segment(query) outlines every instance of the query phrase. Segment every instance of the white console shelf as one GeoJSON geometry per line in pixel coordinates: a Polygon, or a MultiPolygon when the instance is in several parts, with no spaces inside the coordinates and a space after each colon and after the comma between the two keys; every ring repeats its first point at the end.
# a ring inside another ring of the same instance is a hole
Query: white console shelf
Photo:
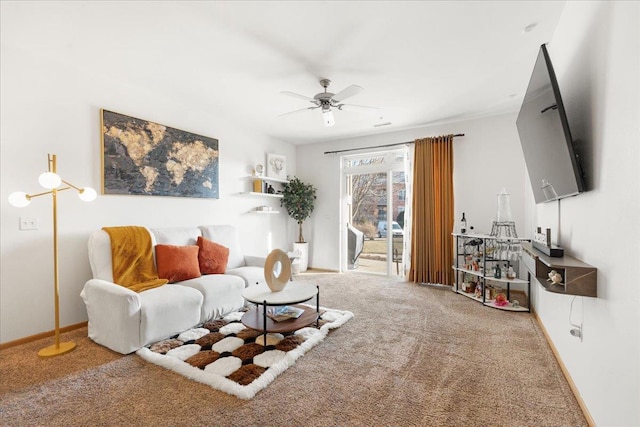
{"type": "Polygon", "coordinates": [[[517,277],[522,244],[529,240],[512,237],[498,237],[480,234],[465,234],[453,233],[454,242],[456,251],[453,269],[456,275],[454,291],[466,297],[490,307],[507,311],[530,312],[530,280],[517,277]],[[496,266],[513,270],[515,276],[508,278],[505,270],[497,278],[494,270],[496,266]],[[495,296],[500,293],[504,294],[508,302],[506,305],[496,305],[495,296]],[[511,289],[513,285],[527,290],[519,290],[511,289]],[[518,304],[514,303],[517,298],[518,304]]]}

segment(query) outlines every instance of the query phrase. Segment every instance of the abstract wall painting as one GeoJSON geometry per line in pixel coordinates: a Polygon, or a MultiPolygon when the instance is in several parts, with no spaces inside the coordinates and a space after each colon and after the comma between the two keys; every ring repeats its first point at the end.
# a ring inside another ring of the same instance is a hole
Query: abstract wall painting
{"type": "Polygon", "coordinates": [[[219,161],[218,140],[140,119],[101,109],[102,172],[102,194],[117,194],[206,198],[219,198],[219,161]]]}

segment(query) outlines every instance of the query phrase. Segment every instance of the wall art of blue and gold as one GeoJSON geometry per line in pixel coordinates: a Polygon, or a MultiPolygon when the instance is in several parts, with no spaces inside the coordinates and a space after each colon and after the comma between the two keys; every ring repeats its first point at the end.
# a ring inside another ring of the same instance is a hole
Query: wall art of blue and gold
{"type": "Polygon", "coordinates": [[[101,109],[101,130],[103,179],[102,194],[117,194],[208,198],[219,198],[219,161],[218,140],[147,121],[101,109]]]}

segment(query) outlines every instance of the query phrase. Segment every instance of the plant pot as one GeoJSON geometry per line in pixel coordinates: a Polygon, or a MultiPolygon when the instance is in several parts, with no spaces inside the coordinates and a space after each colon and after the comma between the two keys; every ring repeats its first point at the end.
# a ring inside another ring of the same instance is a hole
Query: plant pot
{"type": "Polygon", "coordinates": [[[299,266],[299,271],[302,272],[306,271],[308,266],[308,243],[307,242],[303,243],[293,243],[293,251],[299,254],[299,258],[297,258],[299,266]]]}

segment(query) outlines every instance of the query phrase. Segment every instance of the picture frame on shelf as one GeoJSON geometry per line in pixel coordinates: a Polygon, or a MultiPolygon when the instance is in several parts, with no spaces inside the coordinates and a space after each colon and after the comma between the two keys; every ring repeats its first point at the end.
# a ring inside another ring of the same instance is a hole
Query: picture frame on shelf
{"type": "Polygon", "coordinates": [[[267,177],[281,179],[286,181],[286,156],[272,153],[267,153],[267,163],[266,167],[267,177]]]}

